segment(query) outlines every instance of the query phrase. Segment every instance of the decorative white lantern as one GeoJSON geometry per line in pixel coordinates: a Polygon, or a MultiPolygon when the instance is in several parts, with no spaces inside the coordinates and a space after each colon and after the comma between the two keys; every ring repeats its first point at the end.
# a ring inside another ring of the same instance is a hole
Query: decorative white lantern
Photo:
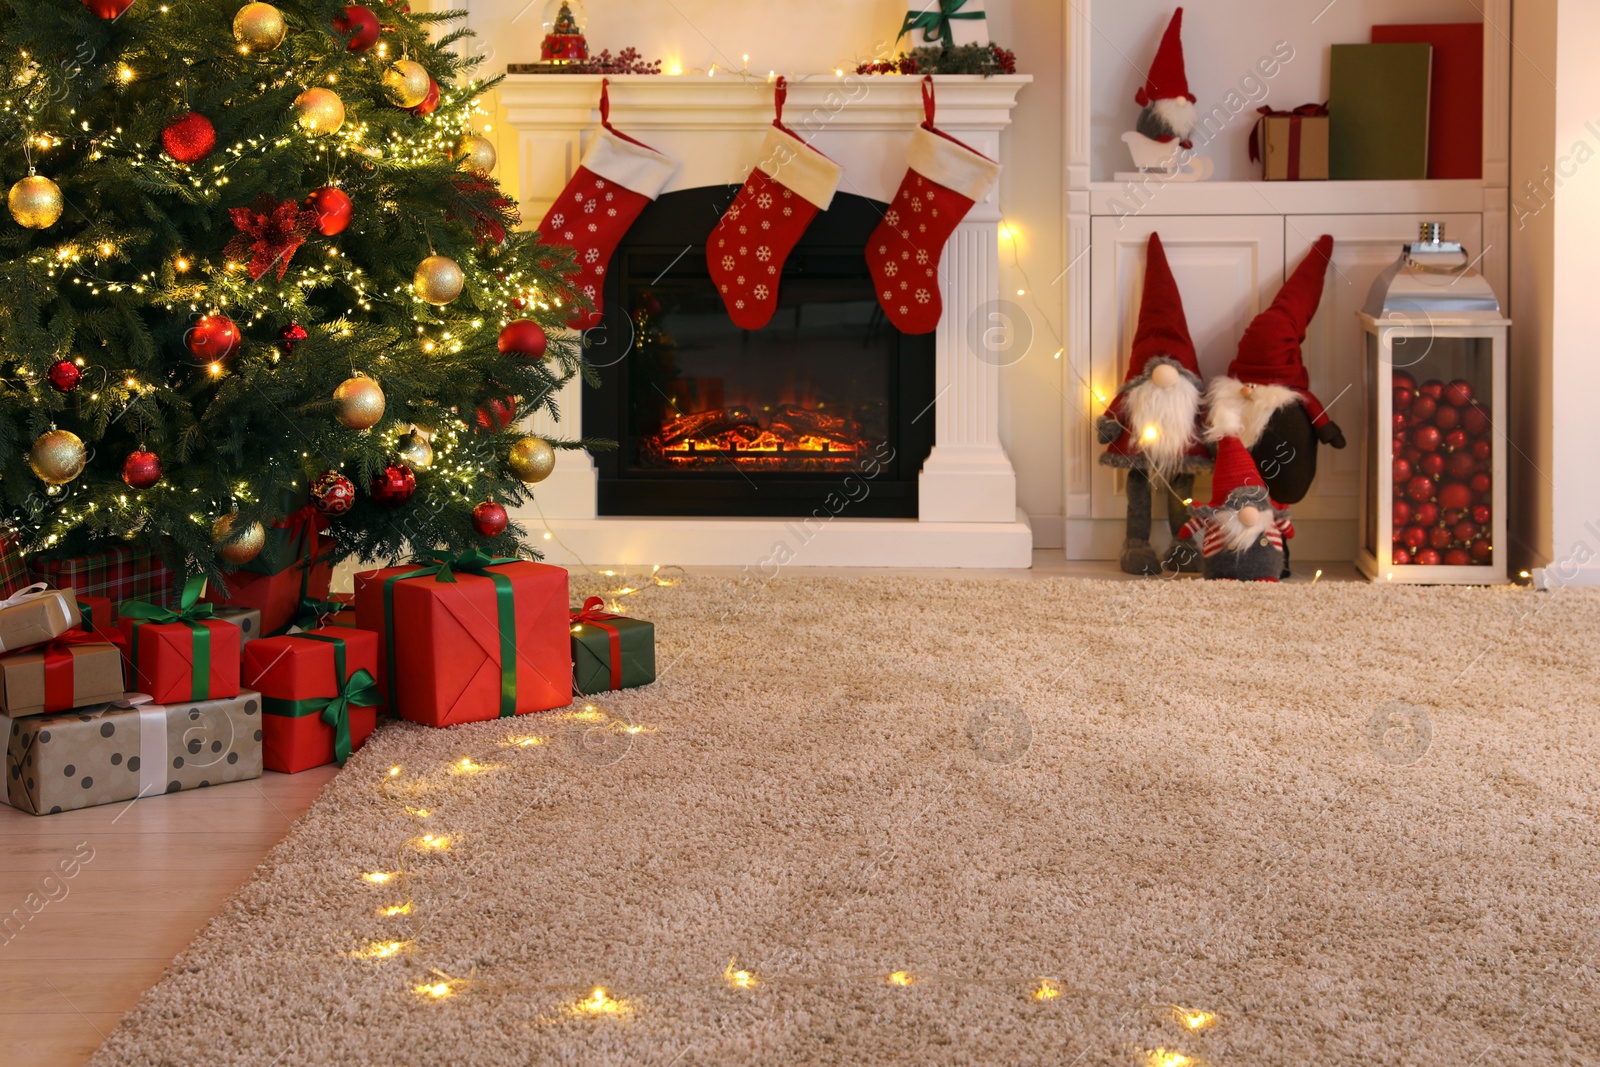
{"type": "Polygon", "coordinates": [[[1366,333],[1365,381],[1369,424],[1363,443],[1365,476],[1358,566],[1370,579],[1418,584],[1489,584],[1506,582],[1506,350],[1508,325],[1493,291],[1460,244],[1444,240],[1442,224],[1426,223],[1419,242],[1406,245],[1399,261],[1375,281],[1360,316],[1366,333]]]}

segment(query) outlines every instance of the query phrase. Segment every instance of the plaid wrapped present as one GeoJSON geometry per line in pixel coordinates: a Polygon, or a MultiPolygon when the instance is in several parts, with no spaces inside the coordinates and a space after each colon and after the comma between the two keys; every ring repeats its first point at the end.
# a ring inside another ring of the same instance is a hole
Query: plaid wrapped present
{"type": "Polygon", "coordinates": [[[26,560],[21,547],[20,539],[11,531],[0,533],[0,599],[9,597],[32,581],[29,575],[26,560]]]}
{"type": "Polygon", "coordinates": [[[34,556],[29,560],[34,578],[46,582],[56,589],[73,589],[80,597],[97,596],[109,598],[113,603],[137,600],[165,605],[175,601],[178,592],[172,573],[158,553],[149,548],[124,544],[108,544],[103,548],[77,556],[49,558],[34,556]]]}

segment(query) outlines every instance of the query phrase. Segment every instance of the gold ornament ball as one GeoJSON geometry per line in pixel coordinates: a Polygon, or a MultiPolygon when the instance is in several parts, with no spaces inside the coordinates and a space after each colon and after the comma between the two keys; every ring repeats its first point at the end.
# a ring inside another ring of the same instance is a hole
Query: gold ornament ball
{"type": "Polygon", "coordinates": [[[540,437],[529,436],[520,439],[513,446],[509,455],[508,464],[512,472],[519,480],[530,484],[540,482],[549,476],[555,465],[555,449],[546,441],[540,437]]]}
{"type": "Polygon", "coordinates": [[[383,83],[392,103],[403,108],[412,108],[422,103],[427,96],[430,85],[430,76],[422,65],[410,60],[399,60],[385,70],[383,76],[383,83]]]}
{"type": "Polygon", "coordinates": [[[35,474],[48,485],[62,485],[70,482],[80,475],[85,467],[87,455],[83,440],[69,431],[52,429],[36,439],[28,455],[28,463],[35,474]]]}
{"type": "Polygon", "coordinates": [[[465,156],[459,164],[461,169],[479,174],[486,174],[495,168],[497,161],[497,152],[492,142],[478,134],[467,134],[462,137],[457,146],[456,156],[465,156]]]}
{"type": "Polygon", "coordinates": [[[338,131],[344,120],[345,112],[342,100],[336,92],[323,88],[312,88],[296,96],[293,107],[297,122],[305,130],[314,134],[331,134],[338,131]]]}
{"type": "Polygon", "coordinates": [[[21,179],[11,187],[8,197],[8,206],[15,220],[25,228],[44,229],[54,224],[63,215],[64,201],[60,188],[51,179],[35,175],[21,179]]]}
{"type": "Polygon", "coordinates": [[[434,452],[430,442],[420,432],[412,431],[401,437],[396,444],[396,457],[414,470],[427,470],[433,462],[434,452]]]}
{"type": "Polygon", "coordinates": [[[416,295],[428,303],[435,305],[447,305],[460,295],[464,284],[464,276],[458,264],[450,258],[440,255],[431,255],[420,263],[414,275],[413,284],[416,295]]]}
{"type": "Polygon", "coordinates": [[[242,565],[255,559],[262,551],[265,541],[265,531],[261,522],[254,522],[234,539],[235,527],[239,517],[237,511],[224,515],[215,520],[211,533],[212,543],[218,546],[218,556],[229,564],[242,565]]]}
{"type": "Polygon", "coordinates": [[[345,427],[358,430],[368,429],[382,419],[386,405],[386,399],[377,382],[368,377],[356,376],[343,381],[334,391],[334,399],[337,404],[336,418],[345,427]]]}
{"type": "Polygon", "coordinates": [[[282,12],[271,4],[253,1],[240,8],[233,19],[233,32],[237,41],[251,51],[264,52],[277,48],[286,37],[287,25],[282,12]]]}

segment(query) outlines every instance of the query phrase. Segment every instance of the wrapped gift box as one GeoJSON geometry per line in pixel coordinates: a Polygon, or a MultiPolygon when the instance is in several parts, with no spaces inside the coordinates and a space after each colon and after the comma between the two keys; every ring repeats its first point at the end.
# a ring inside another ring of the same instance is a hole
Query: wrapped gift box
{"type": "Polygon", "coordinates": [[[87,632],[107,632],[113,628],[116,616],[113,603],[109,597],[77,595],[74,591],[74,597],[79,614],[79,628],[87,632]]]}
{"type": "Polygon", "coordinates": [[[900,33],[905,48],[942,47],[951,48],[971,44],[988,45],[990,41],[985,9],[985,0],[917,0],[908,9],[900,33]]]}
{"type": "Polygon", "coordinates": [[[0,531],[0,598],[9,597],[32,581],[28,572],[27,559],[21,547],[21,541],[14,531],[0,531]]]}
{"type": "Polygon", "coordinates": [[[151,696],[158,703],[227,699],[241,692],[240,671],[242,634],[237,626],[217,619],[200,617],[179,621],[146,620],[129,615],[132,604],[123,604],[118,626],[127,644],[128,682],[131,689],[151,696]]]}
{"type": "Polygon", "coordinates": [[[6,779],[10,804],[35,814],[46,814],[260,777],[262,769],[261,700],[259,694],[247,690],[227,699],[173,704],[107,705],[60,714],[10,719],[6,751],[6,779]]]}
{"type": "Polygon", "coordinates": [[[262,628],[261,612],[258,608],[220,607],[215,609],[213,617],[220,621],[227,622],[239,628],[241,635],[241,644],[247,644],[266,635],[262,628]]]}
{"type": "Polygon", "coordinates": [[[80,597],[103,596],[117,604],[131,599],[166,604],[176,597],[174,575],[155,550],[123,544],[113,544],[77,556],[49,558],[30,556],[30,569],[35,578],[59,589],[73,589],[80,597]]]}
{"type": "Polygon", "coordinates": [[[265,524],[265,541],[261,552],[252,560],[240,566],[240,571],[263,574],[277,574],[307,560],[313,561],[326,555],[329,546],[323,535],[328,528],[329,520],[310,505],[308,488],[302,487],[285,487],[279,492],[277,500],[278,511],[286,517],[265,524]]]}
{"type": "Polygon", "coordinates": [[[438,727],[562,707],[571,702],[572,687],[566,570],[526,561],[491,561],[474,552],[447,562],[387,568],[355,576],[357,626],[378,632],[383,640],[378,681],[393,709],[406,719],[438,727]]]}
{"type": "Polygon", "coordinates": [[[1292,112],[1275,112],[1266,108],[1260,109],[1262,116],[1250,138],[1250,158],[1263,164],[1263,180],[1328,180],[1330,175],[1329,136],[1329,118],[1326,106],[1307,105],[1292,112]]]}
{"type": "Polygon", "coordinates": [[[291,774],[335,761],[342,766],[352,752],[359,748],[376,727],[378,692],[376,684],[379,636],[370,630],[322,630],[261,639],[244,647],[242,673],[245,684],[263,694],[263,756],[265,768],[291,774]]]}
{"type": "Polygon", "coordinates": [[[299,612],[301,601],[307,598],[322,599],[327,596],[332,578],[332,566],[324,560],[307,569],[301,563],[271,575],[241,571],[227,576],[225,587],[213,585],[204,597],[207,602],[225,606],[259,610],[262,633],[269,634],[280,632],[293,623],[299,612]]]}
{"type": "Polygon", "coordinates": [[[44,645],[0,656],[0,711],[12,717],[40,715],[108,702],[122,697],[124,682],[122,656],[116,644],[74,629],[61,638],[44,645]]]}
{"type": "Polygon", "coordinates": [[[651,684],[656,679],[654,633],[654,625],[649,622],[604,612],[602,598],[592,596],[583,607],[570,612],[574,691],[584,695],[651,684]]]}
{"type": "Polygon", "coordinates": [[[15,592],[0,604],[0,652],[12,651],[51,640],[80,625],[81,615],[72,592],[46,588],[41,582],[15,592]]]}

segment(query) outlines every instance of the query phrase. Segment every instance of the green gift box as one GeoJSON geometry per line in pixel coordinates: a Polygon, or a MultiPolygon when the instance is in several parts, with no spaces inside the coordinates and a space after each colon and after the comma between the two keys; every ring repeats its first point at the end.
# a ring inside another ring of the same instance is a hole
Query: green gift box
{"type": "Polygon", "coordinates": [[[603,598],[591,596],[581,608],[570,612],[572,642],[574,690],[583,695],[647,685],[656,681],[654,626],[650,622],[603,612],[603,598]]]}

